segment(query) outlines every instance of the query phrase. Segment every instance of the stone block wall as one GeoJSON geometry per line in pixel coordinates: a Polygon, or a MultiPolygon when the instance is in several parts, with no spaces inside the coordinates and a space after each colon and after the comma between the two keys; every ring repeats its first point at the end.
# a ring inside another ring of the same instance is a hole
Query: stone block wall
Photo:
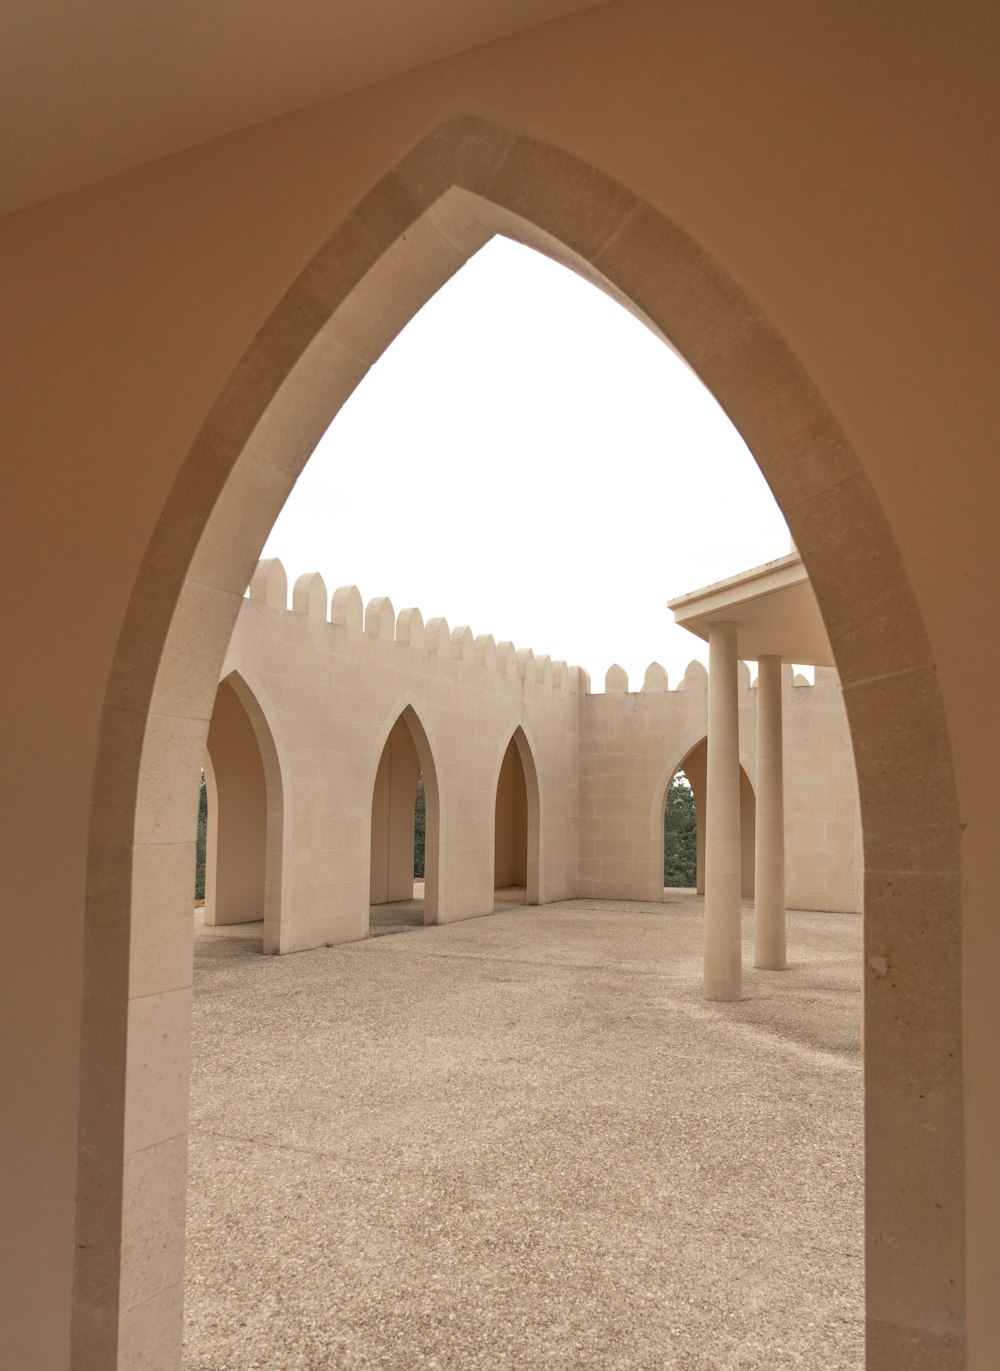
{"type": "Polygon", "coordinates": [[[798,675],[793,681],[787,667],[783,684],[786,874],[789,907],[805,909],[861,911],[863,895],[862,835],[857,780],[843,696],[837,672],[831,668],[816,668],[814,686],[798,675]]]}
{"type": "MultiPolygon", "coordinates": [[[[605,694],[588,694],[581,700],[578,893],[587,898],[662,899],[664,801],[672,777],[691,757],[689,772],[699,816],[699,877],[703,858],[704,764],[697,751],[707,736],[707,670],[693,661],[675,690],[669,690],[664,670],[655,663],[647,671],[641,692],[629,693],[626,675],[617,665],[608,670],[605,694]]],[[[783,671],[787,902],[790,908],[853,911],[861,909],[861,832],[853,754],[837,672],[817,667],[815,686],[786,666],[783,671]]],[[[739,665],[740,758],[744,775],[743,828],[744,898],[752,897],[754,789],[756,781],[756,688],[747,665],[739,665]]]]}
{"type": "MultiPolygon", "coordinates": [[[[529,836],[529,902],[575,897],[662,900],[663,806],[669,781],[687,759],[700,817],[705,805],[699,748],[707,732],[707,671],[693,662],[674,691],[660,665],[650,665],[640,692],[630,693],[624,671],[615,665],[607,673],[605,694],[593,694],[585,671],[434,618],[425,623],[418,609],[395,610],[384,596],[364,605],[355,586],[328,593],[318,573],[297,579],[289,608],[285,569],[274,560],[260,563],[240,615],[221,676],[248,702],[268,781],[268,858],[265,945],[269,951],[290,951],[367,936],[370,895],[373,792],[383,750],[393,726],[405,714],[424,770],[428,810],[427,921],[442,922],[489,913],[493,909],[495,804],[502,759],[515,731],[522,733],[533,822],[529,836]]],[[[818,668],[815,686],[784,671],[787,892],[789,907],[840,910],[860,909],[860,822],[850,741],[837,673],[818,668]]],[[[744,790],[744,895],[751,896],[757,700],[748,667],[740,665],[740,727],[744,790]]]]}
{"type": "Polygon", "coordinates": [[[268,793],[269,824],[283,828],[281,847],[272,864],[283,868],[265,915],[265,950],[288,951],[364,937],[368,931],[372,799],[379,762],[391,729],[404,711],[416,735],[428,794],[428,839],[436,800],[437,865],[433,920],[440,922],[492,912],[494,809],[497,779],[511,735],[521,728],[531,754],[538,793],[534,900],[545,902],[575,895],[577,850],[577,720],[581,690],[589,685],[585,672],[550,659],[436,619],[424,623],[418,609],[404,609],[397,617],[388,599],[375,599],[365,609],[355,586],[337,589],[329,602],[321,577],[314,573],[297,579],[289,610],[287,579],[280,562],[261,562],[239,616],[221,678],[237,677],[249,689],[266,719],[281,780],[268,793]]]}

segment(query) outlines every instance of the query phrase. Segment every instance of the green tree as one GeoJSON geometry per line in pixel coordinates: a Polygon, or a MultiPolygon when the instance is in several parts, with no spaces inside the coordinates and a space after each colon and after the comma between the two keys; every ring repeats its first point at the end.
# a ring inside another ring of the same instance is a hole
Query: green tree
{"type": "Polygon", "coordinates": [[[414,816],[414,878],[423,878],[425,874],[424,867],[425,843],[425,793],[422,773],[418,780],[414,816]]]}
{"type": "Polygon", "coordinates": [[[203,900],[205,896],[205,873],[207,834],[207,817],[208,811],[206,778],[203,770],[200,780],[196,854],[195,900],[203,900]]]}
{"type": "Polygon", "coordinates": [[[668,791],[664,814],[664,886],[693,888],[697,885],[697,819],[694,798],[689,782],[681,771],[674,776],[668,791]]]}

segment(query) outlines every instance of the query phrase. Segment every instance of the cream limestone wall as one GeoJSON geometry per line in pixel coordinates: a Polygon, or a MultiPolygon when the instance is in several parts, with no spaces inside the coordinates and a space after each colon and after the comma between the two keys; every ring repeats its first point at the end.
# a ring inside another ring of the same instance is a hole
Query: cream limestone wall
{"type": "Polygon", "coordinates": [[[364,610],[356,587],[341,587],[329,598],[317,573],[297,578],[288,609],[288,584],[281,562],[267,560],[255,572],[227,654],[222,677],[252,680],[284,761],[282,822],[288,852],[278,927],[265,925],[265,951],[288,952],[367,936],[369,903],[408,897],[412,890],[412,810],[417,774],[423,769],[427,799],[425,919],[440,923],[493,911],[495,808],[501,767],[516,732],[532,763],[526,769],[513,742],[538,821],[526,824],[533,878],[528,897],[539,903],[572,896],[576,887],[577,719],[584,672],[465,629],[406,608],[397,616],[387,598],[372,599],[364,610]],[[393,794],[384,760],[390,739],[407,778],[397,794],[400,824],[408,818],[411,833],[391,860],[388,816],[393,794]]]}
{"type": "MultiPolygon", "coordinates": [[[[814,686],[785,668],[782,682],[785,772],[786,900],[792,908],[849,910],[861,908],[863,867],[861,851],[861,824],[856,775],[841,687],[834,669],[817,667],[814,686]]],[[[756,753],[756,729],[751,740],[756,753]]]]}
{"type": "MultiPolygon", "coordinates": [[[[423,767],[428,791],[427,923],[490,913],[495,885],[528,883],[531,903],[572,897],[659,900],[663,899],[663,810],[672,775],[687,761],[704,829],[704,777],[697,763],[707,731],[707,672],[695,662],[673,692],[659,664],[650,665],[641,693],[630,693],[621,667],[608,670],[605,694],[590,694],[587,673],[433,619],[426,626],[415,608],[395,614],[388,599],[373,599],[364,610],[356,587],[340,587],[329,602],[321,577],[312,572],[297,579],[289,610],[287,578],[280,561],[261,562],[240,613],[223,669],[225,679],[253,680],[286,766],[279,802],[274,791],[269,825],[283,824],[287,862],[277,923],[266,925],[265,951],[294,951],[367,936],[369,904],[409,897],[412,886],[412,809],[417,777],[423,767]]],[[[815,687],[784,669],[787,900],[790,908],[859,911],[857,791],[846,715],[835,671],[819,669],[815,687]]],[[[753,895],[754,780],[756,761],[756,691],[747,665],[739,668],[739,719],[743,774],[744,895],[753,895]]],[[[223,683],[208,741],[232,729],[233,694],[223,683]]],[[[244,870],[260,859],[260,844],[243,859],[235,845],[228,855],[244,870]]],[[[239,773],[224,793],[233,794],[248,769],[238,756],[239,773]]]]}
{"type": "MultiPolygon", "coordinates": [[[[700,745],[707,735],[707,670],[699,663],[691,663],[676,690],[670,690],[662,667],[651,665],[640,692],[628,693],[624,671],[613,666],[606,675],[606,693],[583,696],[580,720],[580,843],[579,892],[581,896],[649,900],[662,898],[663,847],[662,830],[666,790],[674,773],[688,763],[699,816],[699,870],[704,859],[704,759],[700,745]]],[[[784,746],[786,802],[786,890],[789,909],[860,911],[857,786],[843,696],[834,670],[817,669],[815,686],[783,669],[784,746]]],[[[744,897],[753,894],[753,794],[756,770],[756,689],[747,665],[739,665],[739,733],[744,780],[741,809],[744,897]]]]}
{"type": "MultiPolygon", "coordinates": [[[[1000,794],[997,786],[1000,565],[996,548],[997,317],[996,8],[979,0],[911,5],[621,0],[182,152],[0,220],[4,444],[4,767],[11,784],[2,833],[9,980],[2,1000],[4,1135],[0,1207],[18,1240],[0,1252],[0,1363],[57,1370],[179,1364],[193,792],[226,643],[266,533],[312,445],[293,425],[280,461],[265,461],[247,442],[312,335],[405,236],[415,252],[332,369],[315,372],[297,411],[322,428],[387,340],[441,278],[424,210],[457,181],[517,217],[523,235],[606,282],[680,349],[734,418],[778,498],[810,573],[839,666],[858,766],[865,844],[868,1368],[993,1369],[1000,1344],[995,1275],[1000,1266],[1000,1087],[996,1073],[1000,794]],[[454,137],[455,121],[473,117],[516,138],[454,137]]],[[[459,233],[448,238],[453,270],[469,247],[459,233]]],[[[668,509],[669,462],[658,492],[668,509]]]]}

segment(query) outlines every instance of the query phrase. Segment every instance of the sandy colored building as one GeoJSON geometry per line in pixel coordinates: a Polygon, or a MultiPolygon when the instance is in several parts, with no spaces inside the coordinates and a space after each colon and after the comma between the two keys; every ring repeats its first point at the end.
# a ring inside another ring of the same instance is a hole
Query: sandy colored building
{"type": "MultiPolygon", "coordinates": [[[[235,625],[209,727],[206,768],[210,791],[206,923],[265,921],[264,951],[289,952],[367,936],[370,905],[411,898],[413,879],[413,811],[418,776],[424,775],[427,810],[425,923],[440,923],[492,912],[495,889],[522,885],[531,905],[580,896],[631,900],[663,899],[663,819],[667,788],[678,769],[688,775],[700,816],[707,810],[708,674],[696,661],[673,691],[661,666],[650,664],[640,692],[632,693],[621,667],[609,668],[603,694],[592,694],[587,672],[520,648],[405,608],[397,615],[384,596],[363,604],[355,586],[328,591],[318,573],[299,576],[291,593],[280,561],[261,562],[235,625]]],[[[861,911],[861,828],[847,719],[835,670],[819,667],[815,686],[784,668],[782,686],[785,720],[785,899],[792,908],[861,911]]],[[[754,897],[757,691],[745,664],[738,671],[743,895],[754,897]]],[[[705,823],[699,825],[699,867],[704,867],[705,823]]]]}
{"type": "Polygon", "coordinates": [[[768,479],[808,568],[837,662],[855,756],[864,840],[868,1369],[992,1371],[1000,1355],[1000,1085],[997,1071],[1000,862],[997,506],[997,13],[981,0],[852,3],[623,0],[588,8],[567,0],[247,5],[236,22],[230,7],[42,4],[6,10],[0,43],[3,446],[5,912],[3,1204],[0,1363],[33,1371],[178,1367],[181,1324],[195,783],[229,641],[266,534],[320,434],[367,368],[415,310],[493,233],[504,232],[558,258],[613,295],[683,354],[734,420],[768,479]]]}

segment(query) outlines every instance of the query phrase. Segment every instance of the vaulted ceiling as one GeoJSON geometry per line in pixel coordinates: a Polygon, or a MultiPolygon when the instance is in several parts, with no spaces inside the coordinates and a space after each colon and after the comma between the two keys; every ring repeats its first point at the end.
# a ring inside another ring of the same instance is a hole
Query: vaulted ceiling
{"type": "Polygon", "coordinates": [[[69,0],[5,0],[0,17],[0,213],[56,195],[170,153],[579,10],[593,7],[596,0],[69,0]]]}

